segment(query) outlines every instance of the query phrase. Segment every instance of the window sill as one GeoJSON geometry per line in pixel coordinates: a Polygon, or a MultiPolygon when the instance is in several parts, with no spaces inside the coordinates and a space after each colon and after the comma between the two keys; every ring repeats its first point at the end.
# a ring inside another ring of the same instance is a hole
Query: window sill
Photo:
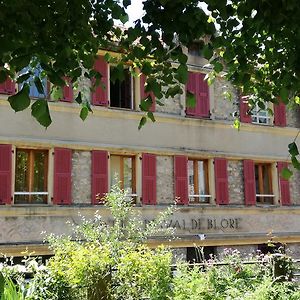
{"type": "Polygon", "coordinates": [[[185,115],[185,118],[197,119],[201,120],[202,119],[207,120],[211,120],[213,119],[209,116],[197,116],[189,115],[185,115]]]}

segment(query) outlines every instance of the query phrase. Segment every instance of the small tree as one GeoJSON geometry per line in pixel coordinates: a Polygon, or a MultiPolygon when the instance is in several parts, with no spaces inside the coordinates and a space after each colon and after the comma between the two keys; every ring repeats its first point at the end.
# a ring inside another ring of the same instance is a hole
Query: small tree
{"type": "Polygon", "coordinates": [[[165,229],[164,223],[172,212],[172,208],[168,209],[147,225],[144,225],[140,214],[132,207],[131,200],[127,197],[126,193],[117,186],[113,186],[112,192],[105,197],[105,207],[110,210],[112,220],[111,224],[105,223],[97,212],[91,221],[82,216],[82,223],[74,228],[74,236],[50,236],[49,241],[55,255],[49,260],[48,269],[42,276],[33,280],[39,283],[34,285],[42,295],[32,297],[31,299],[39,299],[47,294],[47,299],[73,300],[86,299],[92,300],[109,299],[166,299],[170,292],[171,272],[170,266],[172,253],[163,248],[152,250],[142,244],[150,237],[159,233],[172,234],[173,229],[165,229]]]}

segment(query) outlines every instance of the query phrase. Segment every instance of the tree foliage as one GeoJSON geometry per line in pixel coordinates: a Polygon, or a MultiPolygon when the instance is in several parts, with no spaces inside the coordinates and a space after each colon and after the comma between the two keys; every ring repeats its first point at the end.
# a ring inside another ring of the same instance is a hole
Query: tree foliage
{"type": "MultiPolygon", "coordinates": [[[[199,44],[202,55],[208,60],[211,71],[209,83],[217,76],[222,76],[231,81],[245,95],[256,95],[250,98],[250,104],[253,108],[256,101],[262,106],[267,102],[277,103],[281,101],[292,106],[300,104],[300,50],[300,28],[298,20],[300,9],[297,0],[284,1],[246,0],[204,0],[147,0],[143,2],[145,14],[131,26],[123,28],[115,24],[127,23],[128,17],[125,9],[131,4],[131,0],[74,0],[70,1],[56,0],[37,1],[13,0],[1,2],[0,14],[0,83],[9,76],[23,86],[18,94],[9,98],[10,104],[15,111],[20,111],[32,105],[32,115],[44,126],[48,127],[51,123],[46,94],[41,85],[41,78],[46,76],[53,85],[61,87],[67,84],[64,78],[69,77],[74,85],[82,78],[96,78],[94,84],[99,85],[101,74],[92,69],[98,49],[103,49],[117,51],[122,55],[116,59],[107,54],[104,58],[117,64],[114,79],[122,79],[123,65],[130,63],[131,72],[137,77],[137,68],[147,76],[147,90],[153,92],[159,103],[161,99],[171,97],[178,93],[183,93],[183,85],[187,80],[187,56],[184,52],[185,47],[191,46],[196,40],[199,44]],[[40,93],[46,96],[37,104],[31,104],[28,97],[28,84],[36,86],[40,93]],[[34,70],[39,65],[42,69],[41,74],[37,75],[34,70]],[[21,71],[30,65],[27,73],[21,71]]],[[[84,121],[91,110],[89,99],[83,99],[80,92],[76,100],[82,107],[80,116],[84,121]]],[[[153,122],[155,117],[144,108],[145,116],[141,119],[140,127],[144,125],[149,117],[153,122]]],[[[188,97],[188,104],[193,103],[192,97],[188,97]]]]}

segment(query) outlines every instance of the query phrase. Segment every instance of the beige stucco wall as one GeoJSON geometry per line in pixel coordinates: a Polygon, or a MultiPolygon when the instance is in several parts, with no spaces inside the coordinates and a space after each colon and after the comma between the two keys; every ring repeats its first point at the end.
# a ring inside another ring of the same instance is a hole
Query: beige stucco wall
{"type": "Polygon", "coordinates": [[[79,107],[75,104],[66,105],[62,103],[50,103],[53,124],[46,130],[39,125],[31,116],[29,110],[24,111],[17,114],[13,112],[6,101],[0,101],[0,115],[1,123],[6,125],[0,127],[0,142],[16,142],[31,145],[38,144],[67,146],[77,148],[112,148],[136,151],[152,151],[168,153],[178,153],[183,151],[189,154],[213,156],[242,157],[257,157],[278,160],[284,160],[287,156],[287,144],[297,135],[297,129],[287,128],[268,128],[261,126],[243,125],[240,131],[233,129],[231,122],[227,123],[208,120],[199,120],[177,116],[161,115],[157,114],[157,123],[148,123],[141,131],[137,128],[141,114],[136,112],[127,112],[120,110],[114,110],[107,108],[95,107],[94,111],[84,123],[79,118],[79,107]]]}

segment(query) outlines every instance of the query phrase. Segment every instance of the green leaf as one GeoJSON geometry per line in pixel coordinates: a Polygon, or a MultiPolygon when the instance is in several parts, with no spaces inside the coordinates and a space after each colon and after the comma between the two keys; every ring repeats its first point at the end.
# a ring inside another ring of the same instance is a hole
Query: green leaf
{"type": "Polygon", "coordinates": [[[289,152],[291,156],[295,156],[299,155],[299,153],[297,145],[294,141],[292,144],[291,142],[288,146],[289,152]]]}
{"type": "Polygon", "coordinates": [[[53,86],[51,90],[51,98],[55,100],[58,100],[63,98],[63,91],[62,87],[58,86],[53,86]]]}
{"type": "Polygon", "coordinates": [[[213,55],[213,50],[211,46],[209,45],[205,45],[203,50],[203,54],[204,58],[206,58],[208,61],[213,55]]]}
{"type": "Polygon", "coordinates": [[[185,84],[187,82],[188,78],[188,69],[186,65],[184,64],[182,64],[178,67],[177,72],[177,76],[176,76],[179,81],[180,82],[185,84]]]}
{"type": "Polygon", "coordinates": [[[222,63],[221,63],[218,61],[217,60],[214,64],[214,70],[218,73],[222,71],[223,70],[223,66],[222,63]]]}
{"type": "Polygon", "coordinates": [[[30,88],[28,84],[26,83],[25,83],[20,91],[16,94],[8,97],[8,100],[12,108],[15,112],[21,111],[29,107],[30,103],[30,99],[29,94],[30,88]]]}
{"type": "Polygon", "coordinates": [[[80,114],[80,119],[81,117],[82,121],[85,121],[86,117],[87,118],[89,111],[87,107],[88,106],[83,106],[81,109],[80,114]]]}
{"type": "Polygon", "coordinates": [[[143,65],[141,70],[143,74],[148,75],[151,73],[152,69],[151,63],[147,61],[145,61],[143,65]]]}
{"type": "Polygon", "coordinates": [[[79,104],[83,103],[82,102],[82,95],[80,91],[75,99],[75,101],[79,104]]]}
{"type": "Polygon", "coordinates": [[[156,104],[158,104],[160,106],[164,106],[164,103],[163,103],[157,99],[156,100],[156,104]]]}
{"type": "Polygon", "coordinates": [[[0,298],[1,300],[4,292],[5,280],[5,279],[1,271],[0,273],[0,298]]]}
{"type": "Polygon", "coordinates": [[[282,179],[283,178],[287,180],[291,179],[290,178],[293,174],[293,172],[287,168],[283,168],[281,172],[282,179]]]}
{"type": "Polygon", "coordinates": [[[139,130],[146,124],[147,120],[148,119],[144,116],[143,116],[140,121],[139,124],[138,128],[139,130]]]}
{"type": "Polygon", "coordinates": [[[27,72],[22,74],[18,76],[17,81],[17,83],[22,83],[28,79],[29,79],[32,74],[32,72],[30,71],[27,72]]]}
{"type": "Polygon", "coordinates": [[[241,126],[240,121],[239,119],[235,119],[233,125],[234,128],[238,130],[240,129],[240,124],[241,126]]]}
{"type": "Polygon", "coordinates": [[[146,98],[141,100],[141,102],[139,106],[141,110],[146,112],[149,111],[150,107],[151,109],[152,103],[152,99],[150,95],[146,98]]]}
{"type": "Polygon", "coordinates": [[[155,122],[156,121],[154,115],[150,110],[148,113],[147,111],[147,115],[149,119],[153,122],[155,122]]]}
{"type": "Polygon", "coordinates": [[[188,56],[182,53],[180,53],[178,57],[178,60],[180,64],[186,64],[188,59],[188,56]]]}
{"type": "Polygon", "coordinates": [[[40,94],[44,94],[44,90],[43,85],[39,77],[35,76],[34,79],[34,83],[37,89],[40,94]]]}
{"type": "Polygon", "coordinates": [[[127,14],[122,15],[120,16],[120,20],[124,25],[127,21],[128,23],[129,18],[127,14]]]}
{"type": "Polygon", "coordinates": [[[188,91],[187,90],[186,97],[186,106],[189,108],[195,108],[196,104],[196,98],[194,94],[188,91]]]}
{"type": "Polygon", "coordinates": [[[7,76],[7,74],[4,70],[0,70],[0,83],[2,83],[6,80],[7,76]]]}
{"type": "Polygon", "coordinates": [[[283,102],[286,104],[288,103],[288,94],[289,94],[288,90],[284,87],[280,89],[280,96],[283,102]]]}
{"type": "Polygon", "coordinates": [[[31,109],[31,113],[34,118],[43,126],[47,128],[52,122],[49,110],[48,103],[45,99],[38,99],[32,104],[31,109]]]}
{"type": "Polygon", "coordinates": [[[291,161],[293,165],[293,167],[297,169],[298,170],[300,170],[300,163],[298,159],[294,156],[292,156],[291,159],[291,161]]]}

